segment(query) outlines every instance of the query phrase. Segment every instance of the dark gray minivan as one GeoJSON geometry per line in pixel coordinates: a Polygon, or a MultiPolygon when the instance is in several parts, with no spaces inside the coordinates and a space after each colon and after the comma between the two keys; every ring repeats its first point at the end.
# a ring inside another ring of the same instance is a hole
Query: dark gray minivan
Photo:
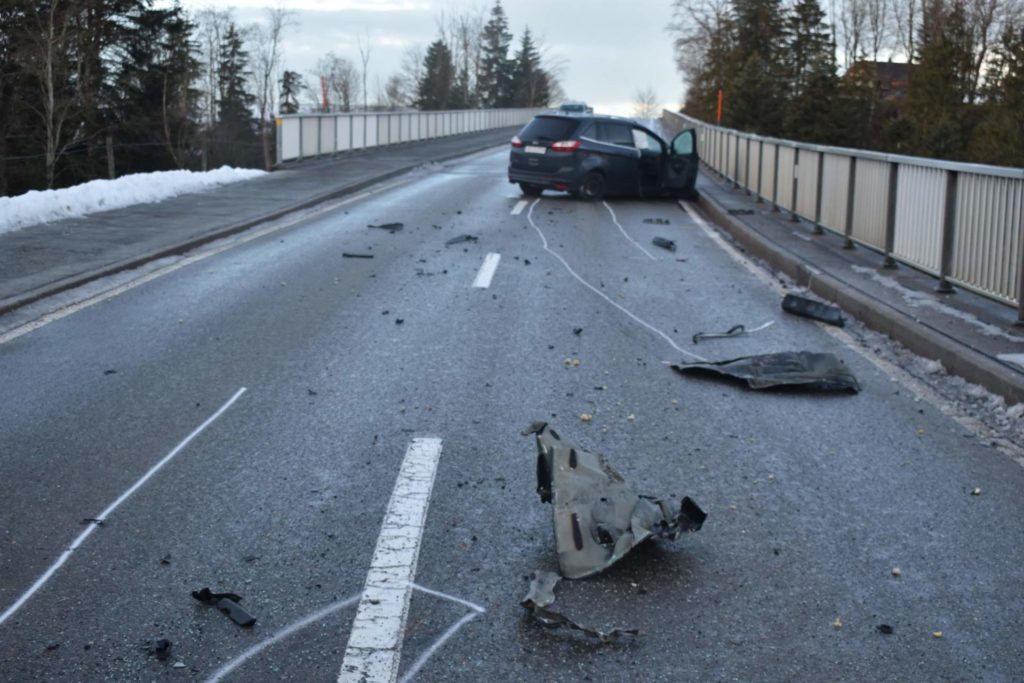
{"type": "Polygon", "coordinates": [[[545,189],[561,190],[590,199],[598,199],[606,195],[672,196],[695,198],[695,186],[699,162],[696,147],[696,135],[693,129],[684,130],[669,143],[647,128],[628,119],[605,116],[573,116],[546,114],[536,117],[512,139],[508,172],[509,182],[518,183],[524,195],[537,196],[545,189]]]}

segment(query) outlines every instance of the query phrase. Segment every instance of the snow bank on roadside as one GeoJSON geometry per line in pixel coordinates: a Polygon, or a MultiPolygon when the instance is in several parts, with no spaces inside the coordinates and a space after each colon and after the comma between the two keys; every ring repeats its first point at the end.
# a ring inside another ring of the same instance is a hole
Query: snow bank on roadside
{"type": "Polygon", "coordinates": [[[33,191],[14,197],[0,197],[0,234],[34,225],[142,203],[152,203],[182,194],[201,191],[222,185],[265,175],[264,171],[252,169],[240,169],[225,166],[208,172],[170,171],[127,175],[113,180],[95,180],[71,187],[57,190],[33,191]]]}

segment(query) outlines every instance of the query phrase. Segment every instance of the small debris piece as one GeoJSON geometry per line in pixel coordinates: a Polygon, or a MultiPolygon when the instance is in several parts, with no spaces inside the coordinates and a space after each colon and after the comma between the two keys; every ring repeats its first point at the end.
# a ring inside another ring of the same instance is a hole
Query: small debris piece
{"type": "Polygon", "coordinates": [[[105,369],[103,373],[105,376],[110,375],[117,374],[117,370],[115,369],[107,369],[106,371],[105,369]]]}
{"type": "Polygon", "coordinates": [[[375,256],[371,254],[364,254],[343,252],[342,255],[343,258],[348,258],[371,259],[375,256]]]}
{"type": "Polygon", "coordinates": [[[832,623],[832,627],[837,630],[841,629],[843,626],[843,624],[840,617],[837,616],[835,620],[832,623]]]}
{"type": "Polygon", "coordinates": [[[400,318],[396,318],[395,320],[395,324],[397,325],[401,325],[404,323],[404,319],[400,318]]]}
{"type": "Polygon", "coordinates": [[[845,320],[839,308],[810,299],[792,294],[787,294],[782,301],[783,310],[792,314],[817,320],[842,328],[845,324],[845,320]]]}
{"type": "Polygon", "coordinates": [[[102,526],[106,523],[103,519],[93,518],[83,518],[80,523],[84,525],[89,524],[94,524],[97,526],[102,526]]]}
{"type": "Polygon", "coordinates": [[[675,241],[660,237],[655,237],[651,240],[654,245],[672,252],[676,252],[676,246],[675,241]]]}
{"type": "Polygon", "coordinates": [[[674,540],[684,533],[700,530],[707,514],[687,496],[683,498],[677,510],[672,510],[668,503],[655,497],[637,495],[603,457],[570,443],[542,420],[531,425],[523,434],[535,434],[537,454],[537,490],[542,502],[551,503],[560,571],[567,578],[576,579],[592,575],[604,570],[625,556],[632,548],[648,539],[663,537],[674,540]]]}
{"type": "Polygon", "coordinates": [[[172,668],[178,669],[185,668],[186,664],[181,661],[180,661],[173,663],[172,668]]]}
{"type": "Polygon", "coordinates": [[[883,634],[888,635],[893,634],[894,630],[892,626],[888,624],[879,624],[876,628],[879,632],[883,634]]]}
{"type": "Polygon", "coordinates": [[[751,389],[763,389],[784,386],[791,386],[822,391],[844,391],[859,392],[860,386],[856,378],[832,353],[784,352],[778,353],[743,357],[715,362],[688,362],[670,365],[672,369],[682,374],[699,374],[723,376],[746,382],[751,389]]]}
{"type": "Polygon", "coordinates": [[[537,621],[549,628],[559,628],[564,627],[577,630],[596,638],[603,643],[613,642],[623,635],[636,635],[640,632],[634,628],[614,628],[608,631],[604,631],[588,626],[583,625],[549,608],[555,602],[554,589],[562,577],[553,572],[539,571],[534,571],[528,593],[520,604],[529,611],[537,621]]]}
{"type": "Polygon", "coordinates": [[[755,213],[755,211],[751,209],[728,209],[727,212],[730,215],[751,215],[755,213]]]}
{"type": "Polygon", "coordinates": [[[975,488],[971,491],[971,495],[976,496],[980,496],[982,492],[982,488],[975,488]]]}
{"type": "Polygon", "coordinates": [[[205,604],[216,607],[220,611],[224,613],[237,624],[243,627],[249,627],[256,623],[256,618],[250,615],[239,603],[243,598],[234,593],[215,593],[204,587],[200,591],[192,591],[192,597],[205,604]]]}
{"type": "Polygon", "coordinates": [[[464,234],[459,236],[454,237],[446,241],[446,246],[449,246],[461,243],[468,242],[478,242],[479,238],[478,236],[469,234],[464,234]]]}
{"type": "Polygon", "coordinates": [[[592,420],[592,415],[584,413],[580,415],[580,420],[583,422],[591,422],[592,420]]]}
{"type": "Polygon", "coordinates": [[[943,637],[943,632],[941,631],[933,631],[932,634],[933,637],[938,639],[943,637]]]}
{"type": "Polygon", "coordinates": [[[644,218],[642,223],[648,224],[665,225],[670,224],[670,220],[663,218],[644,218]]]}
{"type": "Polygon", "coordinates": [[[636,419],[634,414],[630,414],[626,416],[627,421],[635,421],[635,419],[636,419]]]}
{"type": "Polygon", "coordinates": [[[148,654],[155,657],[162,662],[168,660],[171,654],[172,644],[170,640],[166,639],[160,639],[156,640],[146,640],[141,648],[148,654]]]}
{"type": "Polygon", "coordinates": [[[724,333],[708,333],[700,332],[693,335],[692,340],[693,344],[698,344],[701,339],[725,338],[732,337],[741,336],[746,334],[746,330],[744,325],[740,324],[732,327],[724,333]]]}
{"type": "Polygon", "coordinates": [[[166,554],[162,559],[161,557],[160,563],[164,565],[168,565],[171,564],[171,560],[172,558],[171,554],[166,554]]]}
{"type": "Polygon", "coordinates": [[[582,333],[583,329],[582,327],[575,327],[577,328],[573,328],[573,334],[577,336],[578,336],[582,333]]]}
{"type": "Polygon", "coordinates": [[[392,222],[394,223],[376,224],[370,224],[366,227],[371,228],[388,230],[392,234],[403,229],[404,224],[400,222],[392,222]]]}
{"type": "Polygon", "coordinates": [[[314,396],[318,395],[318,392],[310,388],[307,388],[307,392],[309,396],[314,396]]]}
{"type": "Polygon", "coordinates": [[[567,358],[563,361],[566,366],[571,367],[578,367],[581,362],[578,358],[567,358]]]}
{"type": "Polygon", "coordinates": [[[895,577],[901,577],[902,573],[901,569],[898,567],[893,567],[891,571],[892,575],[895,577]]]}
{"type": "Polygon", "coordinates": [[[59,648],[60,647],[60,643],[53,643],[46,645],[45,648],[48,651],[53,651],[59,648]]]}

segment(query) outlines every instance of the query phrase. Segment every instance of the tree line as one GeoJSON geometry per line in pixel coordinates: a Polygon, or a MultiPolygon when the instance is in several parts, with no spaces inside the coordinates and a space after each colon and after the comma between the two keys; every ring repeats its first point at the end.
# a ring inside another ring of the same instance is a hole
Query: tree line
{"type": "Polygon", "coordinates": [[[507,17],[499,0],[490,10],[438,18],[438,38],[425,50],[409,48],[400,71],[377,85],[372,104],[368,75],[373,46],[368,36],[358,37],[359,63],[329,52],[307,77],[283,68],[282,43],[294,16],[283,9],[267,10],[262,22],[240,26],[229,11],[208,9],[190,12],[179,6],[155,7],[152,0],[4,0],[0,5],[0,195],[15,195],[31,189],[53,188],[132,173],[174,169],[203,170],[225,164],[270,168],[274,161],[274,117],[280,112],[403,108],[440,109],[490,107],[545,106],[558,92],[558,61],[542,58],[542,49],[527,27],[514,50],[507,17]]]}
{"type": "Polygon", "coordinates": [[[764,135],[825,144],[1009,166],[1024,166],[1024,2],[1020,0],[838,0],[833,0],[828,12],[815,0],[797,0],[791,5],[779,0],[674,0],[673,32],[677,66],[687,87],[684,111],[712,123],[718,117],[720,92],[722,125],[764,135]]]}

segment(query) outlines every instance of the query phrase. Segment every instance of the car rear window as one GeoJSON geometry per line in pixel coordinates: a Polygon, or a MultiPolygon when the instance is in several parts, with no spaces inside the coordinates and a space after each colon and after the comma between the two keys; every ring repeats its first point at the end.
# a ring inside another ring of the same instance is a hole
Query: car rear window
{"type": "Polygon", "coordinates": [[[537,117],[523,129],[519,136],[524,142],[551,142],[565,140],[571,138],[580,122],[576,120],[558,117],[537,117]]]}

